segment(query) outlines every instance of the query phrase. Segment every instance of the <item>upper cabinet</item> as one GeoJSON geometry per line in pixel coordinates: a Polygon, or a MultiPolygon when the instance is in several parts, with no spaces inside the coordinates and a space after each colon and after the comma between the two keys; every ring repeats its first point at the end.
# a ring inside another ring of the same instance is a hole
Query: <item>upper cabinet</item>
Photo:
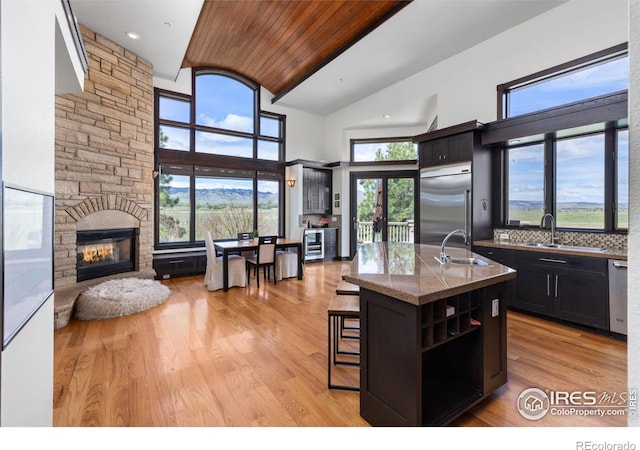
{"type": "Polygon", "coordinates": [[[304,168],[303,171],[303,214],[331,214],[331,197],[332,173],[330,170],[310,168],[304,168]]]}
{"type": "Polygon", "coordinates": [[[419,144],[419,158],[421,167],[435,166],[465,161],[471,161],[472,156],[473,136],[471,132],[461,134],[442,138],[426,142],[419,144]]]}
{"type": "Polygon", "coordinates": [[[476,121],[472,121],[466,123],[443,129],[430,132],[417,136],[413,140],[414,143],[418,143],[419,163],[420,168],[444,165],[465,161],[472,161],[474,145],[474,137],[478,135],[474,132],[480,129],[482,125],[476,121]]]}

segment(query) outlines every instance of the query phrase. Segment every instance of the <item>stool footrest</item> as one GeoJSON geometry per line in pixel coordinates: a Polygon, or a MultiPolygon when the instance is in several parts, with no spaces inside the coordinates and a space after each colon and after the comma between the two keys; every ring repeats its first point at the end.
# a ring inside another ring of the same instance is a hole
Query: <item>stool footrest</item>
{"type": "Polygon", "coordinates": [[[355,320],[359,320],[360,306],[360,302],[359,295],[344,295],[336,294],[331,300],[328,309],[328,389],[337,389],[359,391],[359,386],[354,386],[333,384],[332,379],[332,366],[343,366],[360,367],[359,357],[360,355],[359,351],[355,351],[340,349],[340,341],[344,339],[359,339],[359,327],[348,327],[349,335],[345,335],[345,319],[355,320]],[[342,358],[338,359],[338,355],[347,355],[351,357],[350,359],[342,358]]]}

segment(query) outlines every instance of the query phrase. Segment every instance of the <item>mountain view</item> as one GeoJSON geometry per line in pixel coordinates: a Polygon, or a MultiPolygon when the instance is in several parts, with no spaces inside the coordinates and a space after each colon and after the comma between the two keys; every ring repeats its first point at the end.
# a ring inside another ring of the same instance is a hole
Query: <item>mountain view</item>
{"type": "MultiPolygon", "coordinates": [[[[246,203],[250,204],[253,200],[253,191],[245,189],[216,188],[216,189],[195,189],[196,204],[200,205],[205,204],[215,205],[224,204],[241,204],[246,203]]],[[[189,188],[185,187],[169,187],[169,197],[181,199],[178,204],[189,204],[189,188]]],[[[261,203],[270,203],[277,204],[279,200],[277,193],[267,192],[259,192],[258,196],[261,203]]]]}

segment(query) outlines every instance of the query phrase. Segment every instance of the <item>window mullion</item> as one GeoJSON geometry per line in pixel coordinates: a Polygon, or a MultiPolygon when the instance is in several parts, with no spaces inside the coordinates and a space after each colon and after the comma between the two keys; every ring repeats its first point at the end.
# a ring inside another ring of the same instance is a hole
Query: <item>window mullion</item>
{"type": "Polygon", "coordinates": [[[605,210],[604,225],[605,231],[613,231],[615,226],[616,205],[615,192],[615,187],[617,186],[616,167],[616,161],[615,163],[616,154],[615,150],[616,146],[616,129],[612,124],[608,124],[605,134],[604,142],[605,146],[604,150],[605,154],[604,172],[604,212],[605,210]]]}
{"type": "Polygon", "coordinates": [[[557,157],[555,141],[551,136],[547,136],[545,140],[545,159],[544,204],[544,214],[549,213],[556,217],[556,169],[557,157]]]}

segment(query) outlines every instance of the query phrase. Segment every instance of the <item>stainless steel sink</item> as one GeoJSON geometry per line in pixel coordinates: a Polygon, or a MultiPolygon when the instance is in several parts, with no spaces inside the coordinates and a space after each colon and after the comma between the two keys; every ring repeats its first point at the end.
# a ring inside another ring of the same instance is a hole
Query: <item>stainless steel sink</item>
{"type": "Polygon", "coordinates": [[[480,265],[485,266],[489,265],[488,262],[475,258],[450,257],[445,261],[440,260],[437,256],[435,259],[439,261],[441,265],[442,264],[452,264],[475,265],[480,265]]]}
{"type": "Polygon", "coordinates": [[[560,249],[577,251],[592,252],[605,252],[609,250],[608,248],[604,247],[593,247],[574,245],[569,245],[546,243],[542,243],[526,242],[526,243],[517,244],[519,245],[529,247],[549,248],[554,249],[560,249]]]}

